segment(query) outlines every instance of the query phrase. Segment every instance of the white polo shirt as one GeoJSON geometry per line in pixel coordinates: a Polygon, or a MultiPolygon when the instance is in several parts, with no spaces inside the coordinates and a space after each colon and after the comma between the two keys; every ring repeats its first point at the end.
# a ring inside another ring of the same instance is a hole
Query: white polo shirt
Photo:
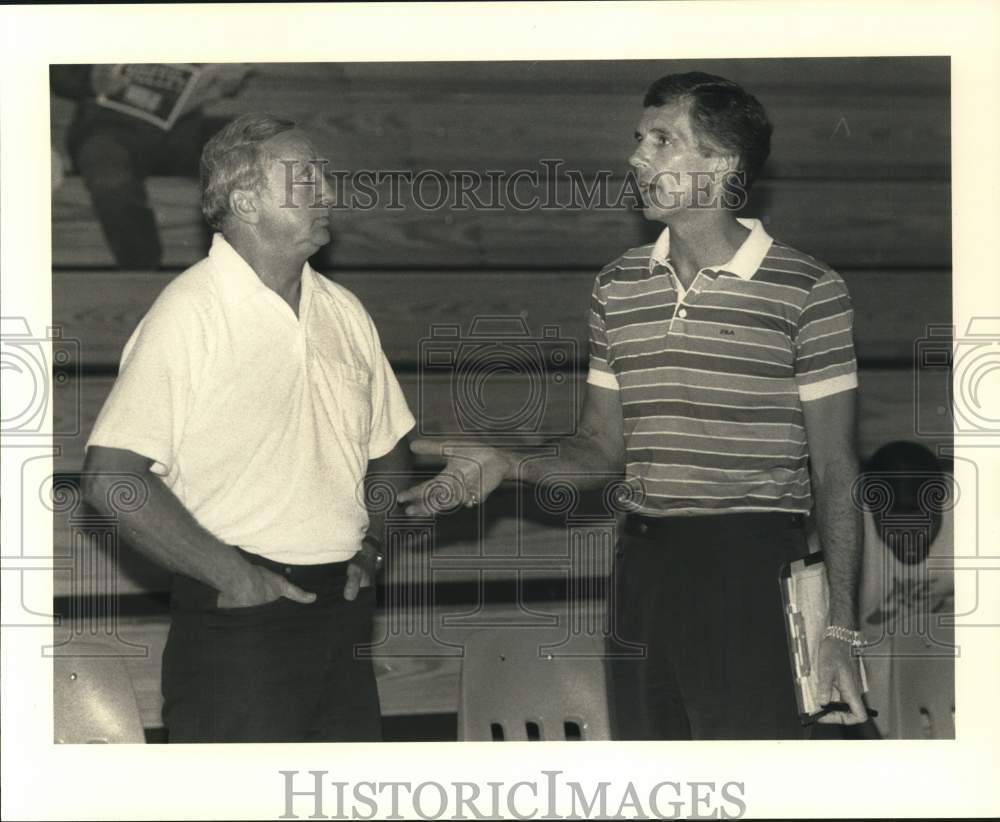
{"type": "Polygon", "coordinates": [[[415,422],[384,353],[371,318],[353,294],[303,266],[299,318],[279,295],[267,287],[219,233],[215,235],[209,256],[174,279],[160,295],[125,345],[118,377],[86,444],[134,451],[155,461],[152,468],[204,528],[223,541],[286,564],[309,564],[343,561],[357,552],[369,521],[361,489],[369,460],[387,454],[415,422]]]}

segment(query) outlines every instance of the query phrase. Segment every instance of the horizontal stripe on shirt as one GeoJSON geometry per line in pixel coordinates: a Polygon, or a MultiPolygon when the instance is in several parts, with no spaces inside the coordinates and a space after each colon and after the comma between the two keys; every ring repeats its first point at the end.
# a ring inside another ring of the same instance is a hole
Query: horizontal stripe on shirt
{"type": "Polygon", "coordinates": [[[811,507],[807,441],[802,403],[857,386],[853,338],[853,308],[841,276],[818,260],[771,240],[757,221],[742,221],[752,231],[733,260],[718,269],[702,269],[678,302],[679,290],[669,259],[653,258],[654,244],[631,249],[602,270],[596,279],[589,314],[591,363],[588,383],[619,391],[624,421],[627,472],[645,491],[637,510],[650,515],[746,510],[808,511],[811,507]],[[757,262],[754,270],[738,270],[737,260],[757,262]]]}

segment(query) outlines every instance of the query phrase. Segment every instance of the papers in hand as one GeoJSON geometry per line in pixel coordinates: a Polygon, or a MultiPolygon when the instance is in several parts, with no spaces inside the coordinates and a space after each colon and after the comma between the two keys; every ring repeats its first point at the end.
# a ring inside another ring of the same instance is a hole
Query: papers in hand
{"type": "MultiPolygon", "coordinates": [[[[818,693],[817,661],[819,647],[828,622],[829,590],[826,569],[821,553],[815,553],[806,558],[794,561],[784,568],[779,576],[790,658],[800,718],[804,722],[808,722],[822,711],[818,693]]],[[[858,656],[862,690],[867,691],[863,664],[858,656]]],[[[840,695],[835,688],[830,701],[840,701],[840,695]]]]}
{"type": "Polygon", "coordinates": [[[151,123],[164,130],[170,130],[184,109],[184,105],[194,90],[200,71],[199,67],[189,64],[124,64],[117,67],[117,73],[125,82],[113,92],[99,95],[96,100],[99,105],[151,123]]]}
{"type": "Polygon", "coordinates": [[[100,105],[150,123],[164,130],[170,130],[180,116],[210,101],[234,92],[247,74],[248,68],[241,64],[225,64],[198,66],[193,64],[122,64],[114,67],[113,91],[97,95],[96,102],[100,105]]]}

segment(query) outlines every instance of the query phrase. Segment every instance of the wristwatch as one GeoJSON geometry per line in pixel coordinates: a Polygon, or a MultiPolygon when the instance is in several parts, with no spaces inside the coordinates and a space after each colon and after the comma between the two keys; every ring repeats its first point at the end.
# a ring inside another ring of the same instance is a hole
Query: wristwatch
{"type": "Polygon", "coordinates": [[[854,647],[862,647],[867,644],[864,635],[861,631],[849,629],[845,627],[837,625],[828,625],[823,634],[824,638],[832,638],[846,643],[854,647]]]}
{"type": "Polygon", "coordinates": [[[385,559],[383,543],[376,537],[371,534],[366,534],[362,541],[362,550],[371,557],[373,575],[377,575],[382,569],[385,559]]]}

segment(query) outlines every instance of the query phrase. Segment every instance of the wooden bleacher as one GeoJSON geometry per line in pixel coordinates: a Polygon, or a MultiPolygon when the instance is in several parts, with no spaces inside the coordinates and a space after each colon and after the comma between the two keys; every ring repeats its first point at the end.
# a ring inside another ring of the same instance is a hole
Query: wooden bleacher
{"type": "MultiPolygon", "coordinates": [[[[341,269],[362,268],[425,269],[507,268],[598,269],[628,248],[649,242],[656,237],[639,213],[626,209],[589,211],[585,209],[518,211],[422,210],[403,200],[402,211],[333,211],[335,241],[318,255],[318,267],[341,269]]],[[[950,264],[949,185],[941,181],[864,182],[835,180],[821,181],[764,181],[755,188],[748,215],[762,217],[775,238],[798,248],[809,248],[812,255],[844,271],[863,263],[868,269],[947,268],[950,264]],[[829,229],[834,225],[842,227],[842,236],[829,229]],[[906,220],[900,220],[898,210],[906,208],[906,220]]],[[[185,267],[204,256],[205,238],[195,181],[163,177],[151,183],[164,250],[164,265],[185,267]]],[[[53,237],[53,265],[60,268],[112,266],[113,261],[89,209],[88,195],[78,179],[71,177],[57,193],[53,206],[53,219],[60,229],[53,237]]],[[[571,202],[568,186],[554,194],[553,202],[571,202]]],[[[613,196],[619,191],[620,179],[608,183],[613,196]]],[[[437,194],[429,189],[424,202],[433,202],[437,194]]],[[[479,200],[491,203],[491,195],[485,190],[479,200]]],[[[525,200],[532,194],[527,187],[518,195],[525,200]]]]}
{"type": "MultiPolygon", "coordinates": [[[[605,168],[621,180],[645,86],[660,74],[696,68],[733,77],[759,96],[776,124],[772,158],[745,213],[765,219],[771,234],[836,266],[848,283],[855,307],[860,379],[859,443],[864,456],[891,439],[917,439],[933,447],[944,438],[915,435],[915,411],[932,417],[950,405],[944,383],[923,383],[917,397],[914,346],[929,325],[951,323],[948,61],[867,59],[803,60],[664,62],[463,64],[462,69],[436,64],[262,64],[239,99],[214,105],[213,114],[263,109],[300,120],[335,163],[349,169],[539,169],[539,158],[562,158],[567,168],[589,173],[605,168]]],[[[436,323],[468,324],[478,314],[523,316],[533,334],[552,323],[577,344],[576,370],[553,392],[541,431],[557,431],[579,402],[587,359],[585,313],[595,272],[627,247],[650,241],[656,231],[633,212],[579,209],[486,212],[410,209],[337,212],[334,244],[317,257],[316,266],[358,295],[370,311],[423,433],[436,433],[455,423],[449,385],[441,375],[423,377],[422,407],[418,401],[419,343],[436,323]]],[[[55,390],[56,472],[72,482],[82,463],[84,443],[111,384],[123,344],[157,294],[176,272],[205,254],[205,241],[194,180],[151,179],[149,193],[162,231],[166,272],[116,272],[80,180],[70,176],[52,198],[53,320],[67,338],[79,340],[79,355],[55,390]]],[[[166,621],[155,595],[166,590],[166,575],[128,553],[114,574],[56,572],[54,589],[61,602],[107,592],[109,585],[138,605],[140,613],[120,618],[121,635],[150,648],[149,655],[129,661],[147,728],[159,725],[158,672],[166,621]]],[[[514,556],[557,556],[568,545],[565,524],[539,515],[520,522],[512,493],[488,499],[481,516],[464,513],[439,526],[434,557],[514,556]]],[[[458,702],[456,657],[381,658],[376,664],[386,714],[453,712],[458,702]]],[[[68,510],[54,516],[54,553],[69,556],[79,527],[68,510]]],[[[61,146],[71,107],[58,100],[52,106],[53,145],[61,146]]],[[[492,393],[498,403],[516,401],[524,381],[512,376],[492,393]]],[[[447,582],[468,583],[478,576],[474,561],[448,571],[447,582]]]]}
{"type": "MultiPolygon", "coordinates": [[[[759,97],[776,126],[768,174],[771,179],[884,181],[893,180],[948,180],[951,164],[948,101],[950,78],[948,60],[920,58],[881,58],[661,61],[640,60],[575,62],[553,61],[443,64],[437,63],[261,64],[239,97],[214,103],[208,113],[226,116],[247,110],[266,111],[300,121],[337,163],[343,159],[349,167],[391,169],[506,169],[536,167],[540,158],[561,158],[568,168],[624,170],[643,94],[652,80],[672,71],[704,70],[737,80],[759,97]]],[[[62,150],[73,104],[56,98],[51,109],[53,144],[62,150]]]]}

